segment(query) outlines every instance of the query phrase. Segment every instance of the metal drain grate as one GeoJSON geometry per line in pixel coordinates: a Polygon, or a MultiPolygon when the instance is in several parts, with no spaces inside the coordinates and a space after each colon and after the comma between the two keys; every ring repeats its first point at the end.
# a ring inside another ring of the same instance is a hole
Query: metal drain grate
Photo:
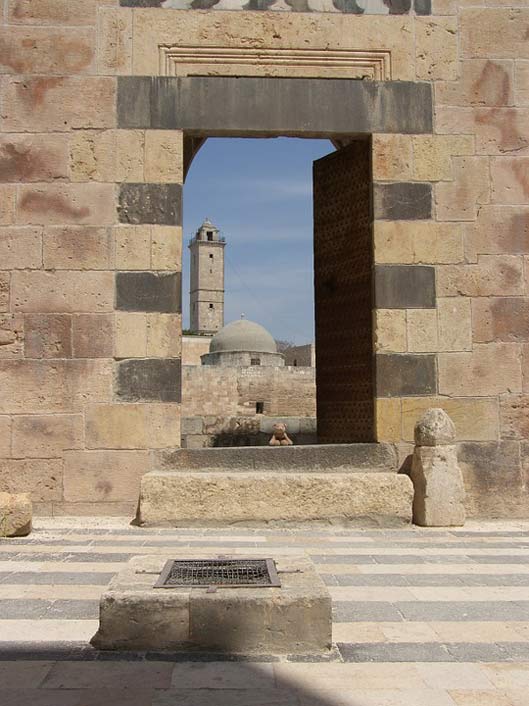
{"type": "Polygon", "coordinates": [[[196,586],[208,587],[212,586],[231,587],[281,587],[275,564],[274,559],[228,559],[219,558],[208,560],[197,560],[193,559],[183,560],[171,560],[166,563],[154,588],[169,588],[185,586],[191,587],[196,586]]]}

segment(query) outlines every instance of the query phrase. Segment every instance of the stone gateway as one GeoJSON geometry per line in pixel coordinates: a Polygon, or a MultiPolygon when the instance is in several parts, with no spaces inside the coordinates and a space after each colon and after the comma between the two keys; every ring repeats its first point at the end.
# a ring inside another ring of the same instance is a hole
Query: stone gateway
{"type": "MultiPolygon", "coordinates": [[[[443,408],[456,424],[459,464],[466,487],[465,513],[473,517],[528,518],[529,428],[529,237],[528,8],[493,1],[482,7],[457,0],[224,0],[88,0],[81,2],[8,0],[2,18],[0,230],[0,492],[30,493],[35,513],[50,515],[134,515],[143,476],[159,472],[179,450],[182,412],[182,342],[181,307],[182,186],[193,157],[209,137],[316,137],[330,140],[336,151],[314,165],[314,225],[318,441],[330,444],[388,444],[400,467],[412,452],[415,425],[427,408],[443,408]]],[[[398,484],[401,499],[411,490],[393,471],[385,488],[398,484]]],[[[196,304],[221,306],[198,289],[196,304]]],[[[309,479],[292,480],[301,497],[309,479]]],[[[213,326],[201,310],[199,320],[204,332],[213,326]]],[[[410,518],[398,501],[395,515],[410,518]]],[[[189,495],[195,491],[195,478],[188,478],[189,495]]]]}

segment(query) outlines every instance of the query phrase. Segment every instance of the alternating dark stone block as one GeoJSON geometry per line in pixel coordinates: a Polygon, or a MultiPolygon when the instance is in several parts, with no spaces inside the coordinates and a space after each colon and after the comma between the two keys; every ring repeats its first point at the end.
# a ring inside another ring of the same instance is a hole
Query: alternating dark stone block
{"type": "Polygon", "coordinates": [[[181,402],[181,359],[127,359],[117,363],[116,394],[121,400],[131,402],[145,401],[176,402],[181,402]]]}
{"type": "Polygon", "coordinates": [[[376,368],[377,396],[382,397],[422,395],[428,395],[436,393],[436,372],[435,355],[391,354],[378,354],[376,358],[376,368]]]}
{"type": "Polygon", "coordinates": [[[151,120],[151,98],[152,80],[150,77],[124,76],[119,78],[118,82],[117,99],[117,120],[120,127],[126,129],[149,128],[151,120]]]}
{"type": "Polygon", "coordinates": [[[181,225],[181,218],[182,210],[181,206],[182,194],[182,188],[180,184],[145,184],[123,183],[120,188],[118,211],[120,222],[130,224],[144,224],[181,225]]]}
{"type": "Polygon", "coordinates": [[[430,15],[432,10],[431,5],[431,0],[414,0],[414,10],[417,15],[430,15]]]}
{"type": "Polygon", "coordinates": [[[181,273],[125,272],[117,272],[116,277],[116,309],[122,311],[177,313],[181,312],[181,273]]]}
{"type": "Polygon", "coordinates": [[[362,81],[350,79],[305,79],[244,77],[118,77],[118,128],[149,127],[156,129],[182,129],[222,135],[238,134],[251,132],[263,134],[304,134],[311,133],[320,135],[390,133],[418,134],[431,133],[433,124],[432,86],[425,82],[387,81],[362,81]]]}
{"type": "Polygon", "coordinates": [[[375,219],[396,220],[415,220],[430,219],[432,215],[432,188],[430,183],[414,182],[397,182],[388,184],[374,184],[374,209],[375,219]]]}
{"type": "Polygon", "coordinates": [[[436,308],[435,268],[430,266],[412,265],[376,265],[375,270],[375,304],[378,309],[409,308],[436,308]]]}

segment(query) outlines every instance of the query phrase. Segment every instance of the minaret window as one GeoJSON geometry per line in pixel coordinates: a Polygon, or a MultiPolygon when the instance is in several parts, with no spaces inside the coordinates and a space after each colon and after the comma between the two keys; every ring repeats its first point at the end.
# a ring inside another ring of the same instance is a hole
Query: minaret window
{"type": "Polygon", "coordinates": [[[213,232],[211,231],[207,231],[207,240],[209,241],[213,241],[213,232]]]}

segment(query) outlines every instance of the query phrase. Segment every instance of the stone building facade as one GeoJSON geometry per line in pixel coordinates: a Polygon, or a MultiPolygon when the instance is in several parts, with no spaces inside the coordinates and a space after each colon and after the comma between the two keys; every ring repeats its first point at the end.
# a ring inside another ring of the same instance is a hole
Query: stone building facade
{"type": "MultiPolygon", "coordinates": [[[[415,421],[426,407],[444,407],[456,423],[460,443],[460,462],[470,494],[470,515],[529,517],[529,282],[529,8],[502,0],[417,0],[413,2],[295,2],[249,3],[259,11],[234,11],[171,9],[172,0],[6,0],[2,23],[0,147],[0,483],[4,490],[31,490],[38,511],[57,514],[128,513],[135,509],[140,475],[156,465],[157,450],[173,447],[180,436],[181,366],[181,197],[184,174],[201,143],[211,135],[328,137],[339,148],[363,136],[371,165],[373,300],[370,304],[373,324],[350,338],[372,347],[372,400],[366,411],[373,440],[392,442],[406,455],[415,421]]],[[[323,355],[347,355],[337,339],[323,355]]]]}

